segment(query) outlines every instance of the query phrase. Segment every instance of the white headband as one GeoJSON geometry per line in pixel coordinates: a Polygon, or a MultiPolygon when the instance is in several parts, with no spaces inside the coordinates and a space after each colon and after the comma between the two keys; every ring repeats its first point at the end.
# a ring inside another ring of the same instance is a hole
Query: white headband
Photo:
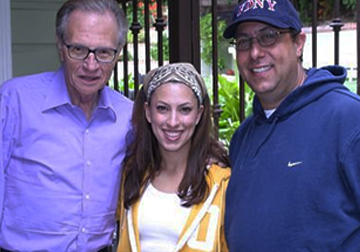
{"type": "Polygon", "coordinates": [[[149,101],[152,94],[156,88],[165,83],[174,82],[185,84],[187,86],[192,89],[196,96],[200,104],[202,104],[202,90],[199,82],[197,76],[200,76],[192,65],[188,63],[173,63],[175,64],[170,64],[162,66],[155,70],[150,81],[148,85],[146,96],[147,96],[147,101],[149,101]]]}

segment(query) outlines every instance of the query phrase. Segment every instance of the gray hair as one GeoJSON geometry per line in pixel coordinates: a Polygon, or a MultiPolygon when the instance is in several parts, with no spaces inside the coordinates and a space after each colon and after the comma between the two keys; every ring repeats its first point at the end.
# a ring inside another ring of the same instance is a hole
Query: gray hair
{"type": "Polygon", "coordinates": [[[126,42],[128,29],[128,23],[125,15],[122,9],[116,1],[112,0],[67,0],[62,6],[57,13],[56,20],[56,35],[59,41],[64,41],[65,37],[65,33],[67,29],[68,23],[68,19],[70,15],[73,11],[78,10],[85,12],[99,13],[103,14],[107,12],[113,13],[116,19],[118,27],[118,46],[124,46],[126,42]]]}

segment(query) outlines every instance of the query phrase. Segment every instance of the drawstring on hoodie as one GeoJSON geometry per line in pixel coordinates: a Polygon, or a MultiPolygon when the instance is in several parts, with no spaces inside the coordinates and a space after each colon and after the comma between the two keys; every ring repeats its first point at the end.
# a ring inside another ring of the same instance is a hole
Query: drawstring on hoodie
{"type": "MultiPolygon", "coordinates": [[[[224,215],[221,217],[223,221],[224,220],[225,208],[225,195],[226,191],[225,184],[227,185],[227,183],[223,182],[221,184],[221,206],[222,208],[221,213],[224,215]]],[[[223,231],[222,228],[224,224],[224,223],[221,222],[219,225],[219,230],[217,233],[217,243],[218,245],[216,250],[217,252],[221,252],[223,249],[223,245],[221,237],[221,231],[223,231]]]]}
{"type": "Polygon", "coordinates": [[[197,215],[188,229],[178,243],[173,252],[176,252],[180,250],[186,243],[190,238],[191,236],[195,231],[204,216],[212,203],[216,195],[219,185],[214,183],[213,188],[212,188],[208,197],[204,203],[203,206],[197,215]]]}

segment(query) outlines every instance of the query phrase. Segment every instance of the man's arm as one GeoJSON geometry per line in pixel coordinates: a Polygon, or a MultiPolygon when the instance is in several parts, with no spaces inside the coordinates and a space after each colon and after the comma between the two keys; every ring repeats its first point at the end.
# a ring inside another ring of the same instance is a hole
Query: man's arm
{"type": "Polygon", "coordinates": [[[10,92],[4,86],[7,84],[3,84],[0,89],[0,127],[1,131],[0,138],[0,223],[1,223],[3,204],[4,204],[5,190],[5,178],[6,168],[9,162],[11,156],[12,148],[14,144],[15,134],[16,131],[15,122],[19,116],[16,108],[10,105],[10,92]]]}

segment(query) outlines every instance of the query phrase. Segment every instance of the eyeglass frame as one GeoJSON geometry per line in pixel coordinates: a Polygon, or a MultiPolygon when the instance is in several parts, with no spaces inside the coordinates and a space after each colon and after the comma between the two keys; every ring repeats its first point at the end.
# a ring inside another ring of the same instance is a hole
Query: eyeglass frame
{"type": "Polygon", "coordinates": [[[107,63],[112,63],[116,57],[115,57],[119,50],[117,49],[110,48],[106,47],[100,47],[93,49],[91,49],[88,47],[81,45],[67,44],[67,43],[63,41],[63,45],[65,45],[67,49],[68,55],[70,58],[76,60],[81,61],[85,61],[92,52],[97,62],[106,64],[107,63]],[[104,49],[108,49],[114,52],[114,53],[113,57],[111,61],[103,61],[99,60],[97,54],[95,53],[99,50],[103,50],[104,49]],[[87,49],[87,53],[86,54],[82,59],[80,58],[76,58],[71,55],[70,52],[71,47],[78,47],[87,49]]]}
{"type": "Polygon", "coordinates": [[[279,35],[290,33],[294,36],[295,35],[299,33],[292,30],[275,30],[271,29],[273,30],[267,30],[259,32],[260,33],[256,36],[251,36],[243,35],[233,38],[235,39],[231,41],[230,44],[233,45],[236,51],[246,51],[250,49],[253,43],[254,39],[256,39],[257,43],[263,47],[268,47],[274,45],[278,40],[279,35]],[[238,49],[236,45],[236,39],[240,37],[247,37],[249,44],[245,49],[238,49]],[[269,44],[263,44],[263,43],[260,38],[260,36],[265,35],[269,34],[267,33],[272,33],[277,36],[275,36],[274,42],[273,42],[269,44]]]}

